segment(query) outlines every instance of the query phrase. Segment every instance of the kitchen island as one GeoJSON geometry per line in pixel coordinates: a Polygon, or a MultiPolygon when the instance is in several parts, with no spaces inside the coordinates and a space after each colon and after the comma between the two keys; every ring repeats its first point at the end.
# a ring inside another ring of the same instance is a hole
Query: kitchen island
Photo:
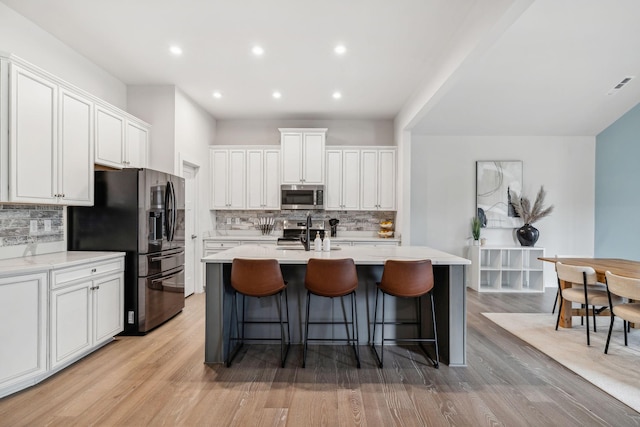
{"type": "MultiPolygon", "coordinates": [[[[390,246],[386,247],[364,246],[341,247],[329,252],[319,252],[288,249],[271,245],[242,245],[203,258],[201,262],[206,263],[206,304],[205,363],[220,363],[224,361],[228,351],[226,344],[230,326],[231,290],[229,283],[231,263],[234,258],[270,258],[277,259],[282,268],[284,278],[288,284],[292,344],[302,342],[302,331],[304,299],[304,276],[306,264],[310,258],[353,258],[358,270],[359,286],[357,291],[359,336],[363,346],[370,338],[369,318],[373,318],[373,312],[376,284],[381,278],[384,262],[389,259],[404,260],[431,259],[433,265],[435,281],[434,295],[436,307],[436,316],[441,360],[451,366],[466,366],[466,292],[464,280],[464,265],[471,264],[469,260],[427,247],[409,246],[390,246]]],[[[342,317],[340,300],[326,302],[326,306],[317,305],[313,309],[332,317],[336,311],[336,318],[342,317]]],[[[253,315],[262,316],[262,310],[265,314],[273,311],[270,300],[266,305],[260,302],[246,309],[253,315]]],[[[401,318],[408,307],[400,301],[395,307],[395,315],[401,318]]],[[[327,338],[336,337],[343,332],[338,328],[328,328],[327,338]]]]}

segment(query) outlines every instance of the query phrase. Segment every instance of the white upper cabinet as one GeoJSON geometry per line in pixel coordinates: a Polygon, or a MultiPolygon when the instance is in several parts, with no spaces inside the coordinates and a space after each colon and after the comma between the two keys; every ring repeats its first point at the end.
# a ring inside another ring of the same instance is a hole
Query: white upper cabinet
{"type": "Polygon", "coordinates": [[[216,148],[210,151],[211,186],[210,209],[215,210],[245,209],[245,159],[246,151],[243,149],[220,149],[216,148]]]}
{"type": "Polygon", "coordinates": [[[118,110],[99,105],[96,108],[96,148],[95,163],[114,168],[144,168],[147,164],[147,156],[149,133],[149,127],[141,122],[134,121],[118,110]]]}
{"type": "Polygon", "coordinates": [[[147,167],[147,157],[149,134],[149,129],[145,126],[127,119],[126,130],[126,139],[124,155],[125,155],[124,160],[126,167],[143,168],[147,167]]]}
{"type": "Polygon", "coordinates": [[[10,189],[10,200],[18,202],[50,203],[56,199],[56,172],[55,164],[57,160],[57,85],[36,74],[11,64],[11,96],[10,119],[11,124],[10,141],[11,168],[10,189]]]}
{"type": "Polygon", "coordinates": [[[327,210],[355,210],[359,209],[360,190],[360,149],[336,149],[332,148],[326,150],[326,184],[325,193],[327,210]]]}
{"type": "Polygon", "coordinates": [[[92,205],[94,197],[94,163],[114,168],[133,167],[146,167],[149,142],[150,126],[125,112],[114,107],[43,70],[15,56],[0,54],[0,202],[78,205],[92,205]]]}
{"type": "Polygon", "coordinates": [[[93,103],[80,95],[61,89],[59,94],[60,98],[60,129],[59,152],[58,192],[65,204],[76,205],[92,205],[94,198],[94,170],[93,161],[94,157],[93,108],[93,103]]]}
{"type": "Polygon", "coordinates": [[[46,77],[16,65],[11,64],[11,75],[10,138],[9,142],[11,157],[10,161],[9,198],[12,202],[83,205],[93,205],[93,150],[92,123],[93,103],[86,98],[65,89],[46,77]]]}
{"type": "Polygon", "coordinates": [[[360,203],[360,209],[365,210],[395,210],[396,204],[396,150],[391,148],[379,149],[373,148],[361,150],[361,180],[360,203]]]}
{"type": "Polygon", "coordinates": [[[282,184],[324,184],[325,158],[325,147],[326,133],[327,129],[295,129],[281,128],[281,147],[282,169],[282,184]]]}
{"type": "Polygon", "coordinates": [[[280,181],[279,177],[280,169],[280,150],[276,149],[247,149],[246,153],[247,189],[247,209],[280,209],[280,181]]]}
{"type": "Polygon", "coordinates": [[[122,168],[124,159],[125,118],[117,113],[101,106],[96,106],[95,121],[96,132],[95,151],[95,163],[115,168],[122,168]]]}

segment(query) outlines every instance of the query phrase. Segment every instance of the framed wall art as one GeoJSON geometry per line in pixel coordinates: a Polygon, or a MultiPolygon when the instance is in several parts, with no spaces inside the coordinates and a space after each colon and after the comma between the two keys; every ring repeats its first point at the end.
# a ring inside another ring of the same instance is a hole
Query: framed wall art
{"type": "Polygon", "coordinates": [[[481,221],[482,227],[489,228],[516,228],[522,225],[520,220],[516,213],[511,200],[513,194],[521,195],[522,187],[523,165],[522,161],[476,161],[476,193],[477,215],[481,221]]]}

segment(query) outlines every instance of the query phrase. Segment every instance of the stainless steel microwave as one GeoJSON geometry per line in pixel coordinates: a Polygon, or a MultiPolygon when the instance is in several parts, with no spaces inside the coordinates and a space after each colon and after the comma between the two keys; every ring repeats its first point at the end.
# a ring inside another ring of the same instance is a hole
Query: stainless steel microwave
{"type": "Polygon", "coordinates": [[[296,185],[281,185],[281,209],[316,209],[314,210],[324,209],[324,185],[296,185]]]}

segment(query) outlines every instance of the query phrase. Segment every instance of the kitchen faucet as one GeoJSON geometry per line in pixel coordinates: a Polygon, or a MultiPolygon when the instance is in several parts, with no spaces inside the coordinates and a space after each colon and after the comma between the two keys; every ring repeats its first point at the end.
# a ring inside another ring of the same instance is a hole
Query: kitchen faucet
{"type": "Polygon", "coordinates": [[[308,212],[306,218],[305,235],[300,237],[300,239],[304,246],[305,250],[306,251],[310,251],[310,240],[311,218],[311,212],[308,212]]]}

